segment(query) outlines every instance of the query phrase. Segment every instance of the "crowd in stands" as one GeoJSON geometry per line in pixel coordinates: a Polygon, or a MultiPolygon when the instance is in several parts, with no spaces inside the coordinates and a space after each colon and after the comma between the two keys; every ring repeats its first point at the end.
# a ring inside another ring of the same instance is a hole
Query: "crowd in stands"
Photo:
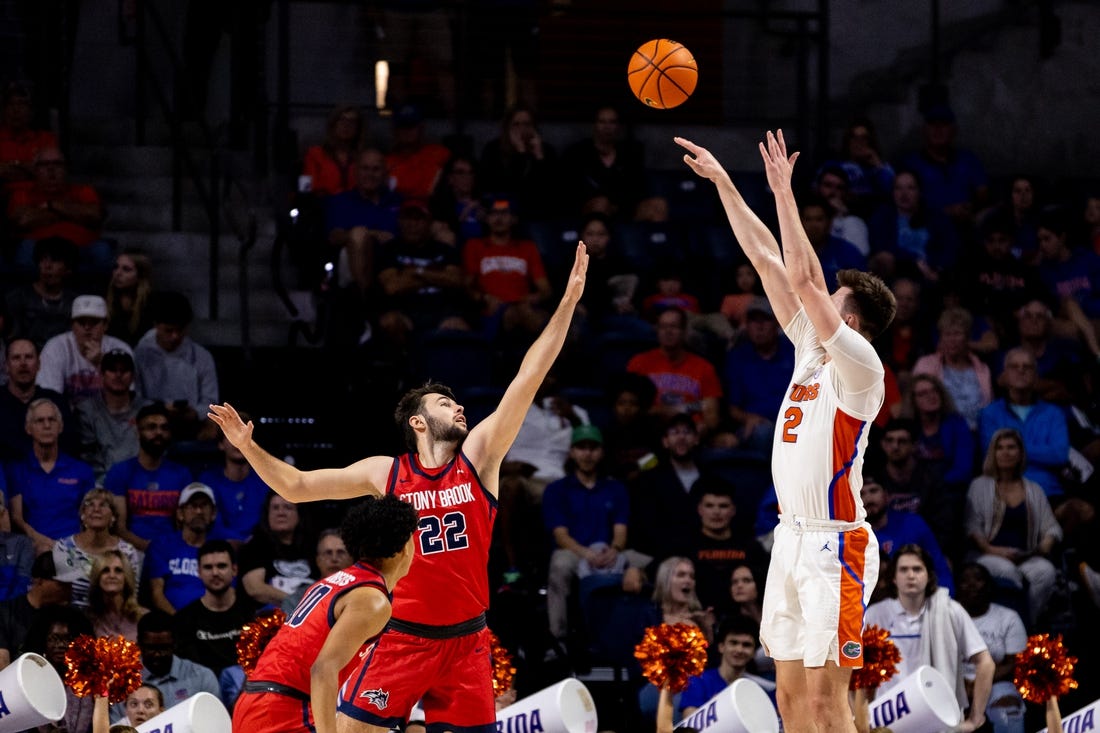
{"type": "MultiPolygon", "coordinates": [[[[592,257],[581,311],[556,372],[530,410],[503,474],[496,574],[501,590],[539,604],[531,590],[544,587],[549,627],[504,630],[511,644],[546,649],[544,660],[572,671],[609,659],[630,668],[629,651],[645,626],[663,618],[698,624],[715,641],[717,670],[769,674],[763,654],[747,665],[732,661],[730,621],[759,618],[758,602],[738,595],[740,582],[762,591],[770,533],[777,511],[767,469],[777,410],[791,371],[792,348],[706,190],[688,200],[665,180],[690,181],[690,173],[647,171],[640,147],[626,137],[614,107],[598,110],[590,139],[552,142],[543,137],[530,107],[507,112],[499,136],[477,149],[457,144],[449,153],[426,139],[420,112],[410,105],[393,116],[397,154],[363,148],[358,183],[304,169],[327,183],[308,197],[328,217],[329,247],[343,239],[362,249],[348,261],[376,263],[367,274],[352,270],[365,327],[359,344],[395,355],[409,375],[437,377],[479,396],[500,387],[497,369],[463,370],[471,351],[487,351],[505,363],[541,329],[572,246],[585,240],[592,257]],[[617,603],[614,623],[600,609],[617,603]]],[[[840,150],[803,170],[802,224],[828,278],[845,268],[869,269],[887,280],[898,301],[898,317],[876,345],[887,371],[887,400],[872,428],[862,493],[885,560],[876,599],[902,596],[891,560],[904,548],[933,580],[912,596],[957,593],[977,625],[948,672],[958,671],[961,690],[991,670],[989,716],[1002,731],[1022,720],[1022,702],[1006,685],[1022,635],[993,638],[1005,628],[1067,632],[1081,645],[1092,640],[1072,619],[1100,605],[1100,559],[1093,540],[1095,463],[1100,456],[1096,384],[1100,363],[1100,248],[1096,235],[1100,192],[1060,181],[1046,188],[1030,174],[991,179],[978,157],[957,143],[958,127],[951,108],[936,103],[924,109],[921,147],[887,160],[867,119],[846,128],[840,150]],[[994,664],[968,649],[986,646],[994,664]]],[[[341,169],[354,154],[332,124],[329,141],[306,154],[313,171],[341,169]]],[[[745,175],[740,185],[766,221],[774,217],[761,179],[745,175]]],[[[655,710],[657,690],[642,690],[641,707],[655,710]]],[[[470,400],[475,417],[484,399],[470,400]]]]}
{"type": "MultiPolygon", "coordinates": [[[[768,467],[778,408],[791,374],[792,348],[706,187],[683,187],[691,171],[653,171],[610,105],[595,112],[591,136],[575,141],[545,140],[532,109],[520,106],[506,113],[497,139],[450,148],[428,138],[421,110],[409,104],[396,109],[388,136],[370,128],[361,109],[335,108],[324,140],[305,151],[294,220],[286,224],[302,282],[329,297],[353,336],[347,345],[395,362],[405,384],[431,376],[452,386],[474,420],[498,400],[504,374],[544,326],[574,246],[583,238],[591,255],[586,291],[563,356],[532,406],[503,468],[493,567],[493,627],[509,647],[523,649],[531,677],[610,663],[636,672],[629,654],[647,624],[663,621],[697,624],[712,642],[712,666],[676,703],[686,714],[742,674],[767,684],[773,671],[759,647],[757,628],[776,506],[768,467]],[[322,293],[324,263],[334,263],[340,277],[322,293]],[[511,612],[546,613],[545,625],[511,612]]],[[[799,212],[829,281],[843,268],[869,269],[887,280],[899,302],[897,319],[876,343],[887,372],[887,400],[871,430],[862,494],[884,558],[872,617],[898,632],[930,603],[929,619],[970,618],[942,671],[957,675],[964,705],[988,698],[991,719],[1018,717],[1022,703],[1007,683],[1024,633],[1057,630],[1091,646],[1073,616],[1100,608],[1100,549],[1095,538],[1095,464],[1100,457],[1100,191],[1043,185],[1031,175],[989,177],[979,159],[956,142],[958,126],[948,106],[925,108],[922,146],[887,158],[868,119],[849,124],[836,154],[799,163],[806,180],[799,212]]],[[[13,86],[4,93],[0,161],[6,207],[0,446],[2,454],[0,665],[31,649],[58,665],[58,645],[82,632],[119,633],[140,644],[148,684],[112,715],[140,721],[141,707],[169,706],[199,690],[210,690],[231,707],[242,678],[232,647],[239,628],[264,607],[291,607],[306,586],[351,561],[338,535],[304,521],[298,507],[271,492],[205,418],[207,405],[221,399],[214,357],[187,335],[193,313],[185,295],[156,291],[149,257],[138,251],[115,252],[101,236],[104,206],[92,187],[68,182],[65,158],[51,134],[30,129],[26,90],[13,86]],[[221,458],[214,466],[195,462],[188,449],[216,443],[221,458]]],[[[734,178],[765,221],[774,217],[761,175],[734,178]]],[[[69,731],[88,731],[91,705],[70,699],[69,731]]],[[[916,644],[906,664],[939,660],[943,647],[916,644]]],[[[658,694],[638,682],[640,708],[653,714],[658,694]]]]}

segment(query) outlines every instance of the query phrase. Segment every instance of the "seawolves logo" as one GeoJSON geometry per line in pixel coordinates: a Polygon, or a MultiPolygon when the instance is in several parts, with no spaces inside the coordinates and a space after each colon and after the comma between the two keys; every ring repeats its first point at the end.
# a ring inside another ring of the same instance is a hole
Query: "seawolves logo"
{"type": "Polygon", "coordinates": [[[860,657],[862,649],[861,644],[855,641],[847,641],[841,649],[842,654],[849,659],[857,659],[860,657]]]}
{"type": "Polygon", "coordinates": [[[364,690],[359,697],[366,698],[368,702],[376,706],[379,710],[383,710],[387,707],[389,694],[380,688],[372,690],[364,690]]]}

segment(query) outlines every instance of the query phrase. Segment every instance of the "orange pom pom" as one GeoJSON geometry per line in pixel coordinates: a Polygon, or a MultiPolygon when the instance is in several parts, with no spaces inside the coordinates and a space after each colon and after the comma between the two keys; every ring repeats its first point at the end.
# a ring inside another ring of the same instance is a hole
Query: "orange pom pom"
{"type": "Polygon", "coordinates": [[[241,634],[237,643],[238,662],[247,676],[252,673],[264,649],[281,627],[286,619],[286,614],[280,609],[276,609],[273,613],[259,618],[242,627],[241,634]]]}
{"type": "Polygon", "coordinates": [[[516,669],[512,664],[512,659],[510,653],[501,643],[498,637],[490,631],[491,654],[493,669],[493,685],[495,697],[500,697],[511,688],[516,669]]]}
{"type": "Polygon", "coordinates": [[[65,683],[79,698],[91,695],[98,697],[107,696],[112,703],[123,702],[142,682],[140,650],[136,644],[120,636],[93,638],[87,635],[81,635],[71,643],[65,657],[66,666],[65,683]]]}
{"type": "Polygon", "coordinates": [[[644,678],[659,688],[668,686],[674,694],[686,688],[689,678],[700,674],[705,670],[707,642],[702,630],[695,626],[682,623],[672,625],[664,624],[646,629],[642,641],[635,647],[634,657],[639,660],[644,678]]]}
{"type": "Polygon", "coordinates": [[[1014,677],[1014,683],[1025,701],[1043,704],[1053,697],[1061,697],[1079,685],[1072,677],[1078,659],[1068,655],[1060,635],[1039,634],[1029,637],[1026,648],[1017,655],[1014,677]]]}
{"type": "Polygon", "coordinates": [[[893,678],[898,672],[897,664],[901,661],[900,652],[889,637],[889,632],[877,626],[872,625],[865,628],[862,638],[863,642],[863,668],[854,670],[850,680],[850,690],[876,688],[893,678]]]}

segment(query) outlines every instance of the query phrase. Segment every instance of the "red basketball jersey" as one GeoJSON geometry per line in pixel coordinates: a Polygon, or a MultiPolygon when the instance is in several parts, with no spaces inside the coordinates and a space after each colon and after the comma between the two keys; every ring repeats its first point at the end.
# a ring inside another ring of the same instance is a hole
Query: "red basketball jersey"
{"type": "Polygon", "coordinates": [[[460,450],[455,458],[439,469],[427,469],[421,466],[414,452],[394,458],[388,490],[413,506],[419,514],[416,555],[393,603],[393,618],[403,621],[434,626],[454,625],[477,617],[487,611],[489,599],[487,568],[493,523],[497,509],[497,500],[486,490],[468,458],[460,450]]]}
{"type": "MultiPolygon", "coordinates": [[[[346,569],[337,572],[319,581],[308,588],[293,612],[266,647],[249,679],[274,682],[294,688],[308,696],[311,688],[310,669],[336,620],[334,614],[335,603],[345,593],[364,586],[374,587],[387,594],[392,604],[392,595],[386,587],[384,578],[374,567],[358,562],[346,569]]],[[[377,639],[380,634],[365,641],[359,651],[339,673],[339,684],[343,683],[377,639]]]]}

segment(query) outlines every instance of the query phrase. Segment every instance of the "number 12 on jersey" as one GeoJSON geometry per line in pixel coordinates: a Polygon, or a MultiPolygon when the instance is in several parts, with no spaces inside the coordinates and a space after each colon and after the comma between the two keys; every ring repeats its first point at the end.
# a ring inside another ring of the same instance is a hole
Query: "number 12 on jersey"
{"type": "Polygon", "coordinates": [[[469,540],[466,534],[466,521],[463,513],[458,511],[445,514],[442,518],[432,515],[421,517],[418,524],[421,553],[425,555],[447,551],[464,549],[469,546],[469,540]]]}

